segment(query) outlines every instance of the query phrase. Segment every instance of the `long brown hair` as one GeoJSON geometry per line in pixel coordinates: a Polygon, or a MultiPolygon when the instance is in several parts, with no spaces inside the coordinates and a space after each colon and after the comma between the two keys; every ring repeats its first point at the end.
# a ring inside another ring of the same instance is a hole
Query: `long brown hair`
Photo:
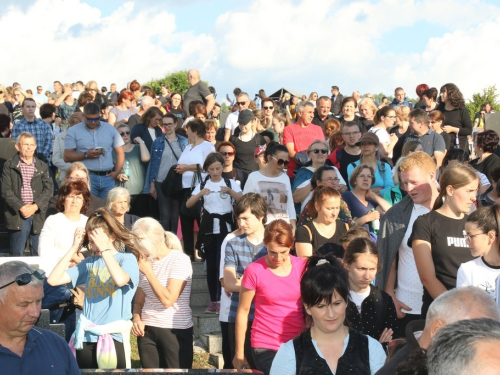
{"type": "Polygon", "coordinates": [[[472,167],[467,166],[459,164],[460,165],[450,166],[446,167],[440,179],[440,191],[438,196],[433,206],[433,210],[436,210],[442,207],[444,199],[447,195],[446,187],[451,186],[455,189],[463,187],[476,180],[479,185],[479,180],[477,175],[472,167]]]}
{"type": "Polygon", "coordinates": [[[89,240],[88,233],[97,228],[102,228],[105,234],[109,237],[114,237],[117,244],[124,244],[130,249],[137,259],[144,257],[149,255],[149,251],[142,246],[139,238],[122,224],[105,208],[99,208],[90,215],[85,227],[86,233],[82,246],[88,248],[89,244],[89,240]]]}

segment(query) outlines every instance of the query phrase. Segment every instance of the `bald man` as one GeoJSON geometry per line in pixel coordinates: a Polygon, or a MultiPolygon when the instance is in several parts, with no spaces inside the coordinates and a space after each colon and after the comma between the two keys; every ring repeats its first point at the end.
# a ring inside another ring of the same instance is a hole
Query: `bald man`
{"type": "Polygon", "coordinates": [[[186,118],[190,116],[189,111],[189,103],[195,100],[200,100],[206,105],[206,109],[207,113],[211,112],[213,108],[215,103],[215,99],[213,95],[209,90],[206,84],[201,81],[199,71],[196,69],[189,69],[187,77],[190,88],[186,92],[184,96],[184,104],[183,104],[186,118]]]}
{"type": "Polygon", "coordinates": [[[141,123],[141,118],[147,109],[155,105],[155,102],[153,98],[149,96],[143,96],[141,101],[141,105],[139,110],[138,113],[131,115],[127,124],[128,125],[130,130],[132,130],[132,129],[136,124],[141,123]]]}

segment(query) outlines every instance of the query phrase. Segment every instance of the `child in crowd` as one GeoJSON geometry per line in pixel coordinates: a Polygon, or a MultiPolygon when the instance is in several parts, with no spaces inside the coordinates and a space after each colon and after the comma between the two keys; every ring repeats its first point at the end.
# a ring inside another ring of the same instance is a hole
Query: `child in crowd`
{"type": "Polygon", "coordinates": [[[202,201],[202,210],[200,227],[197,239],[197,243],[196,247],[205,259],[207,268],[207,282],[209,290],[211,302],[204,313],[215,314],[219,312],[220,293],[219,270],[221,245],[224,239],[234,228],[234,223],[232,206],[232,202],[238,200],[242,195],[241,189],[237,183],[232,179],[223,179],[222,175],[224,160],[223,156],[219,153],[212,153],[207,156],[203,166],[203,170],[207,171],[209,175],[206,179],[196,186],[186,203],[186,207],[191,208],[201,199],[202,201]]]}

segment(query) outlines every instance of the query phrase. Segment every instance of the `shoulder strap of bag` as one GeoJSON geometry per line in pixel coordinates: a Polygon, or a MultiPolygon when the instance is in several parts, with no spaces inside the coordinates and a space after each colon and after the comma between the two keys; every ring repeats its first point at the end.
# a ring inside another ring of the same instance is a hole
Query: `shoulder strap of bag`
{"type": "Polygon", "coordinates": [[[169,141],[166,135],[165,136],[165,140],[166,142],[169,146],[173,154],[177,161],[179,159],[174,151],[172,146],[169,141]]]}
{"type": "MultiPolygon", "coordinates": [[[[224,181],[226,185],[229,189],[232,189],[232,187],[230,179],[224,178],[224,181]]],[[[236,202],[232,196],[231,199],[231,201],[233,208],[236,202]]],[[[234,172],[234,169],[233,170],[234,172]]]]}

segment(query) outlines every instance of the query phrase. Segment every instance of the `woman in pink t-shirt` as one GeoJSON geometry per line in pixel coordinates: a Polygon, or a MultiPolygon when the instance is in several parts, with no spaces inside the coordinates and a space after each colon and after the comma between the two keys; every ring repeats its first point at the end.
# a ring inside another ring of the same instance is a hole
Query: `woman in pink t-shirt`
{"type": "Polygon", "coordinates": [[[267,255],[250,264],[245,270],[241,285],[240,299],[236,319],[236,346],[233,364],[236,369],[242,369],[244,362],[244,347],[245,335],[248,324],[248,319],[253,302],[255,306],[255,316],[252,327],[251,336],[251,342],[253,358],[257,369],[267,374],[269,373],[274,357],[281,344],[286,342],[301,333],[305,328],[302,305],[300,294],[300,279],[307,260],[290,255],[289,252],[294,243],[294,237],[291,226],[283,220],[277,220],[270,223],[265,230],[264,243],[268,251],[267,255]]]}

